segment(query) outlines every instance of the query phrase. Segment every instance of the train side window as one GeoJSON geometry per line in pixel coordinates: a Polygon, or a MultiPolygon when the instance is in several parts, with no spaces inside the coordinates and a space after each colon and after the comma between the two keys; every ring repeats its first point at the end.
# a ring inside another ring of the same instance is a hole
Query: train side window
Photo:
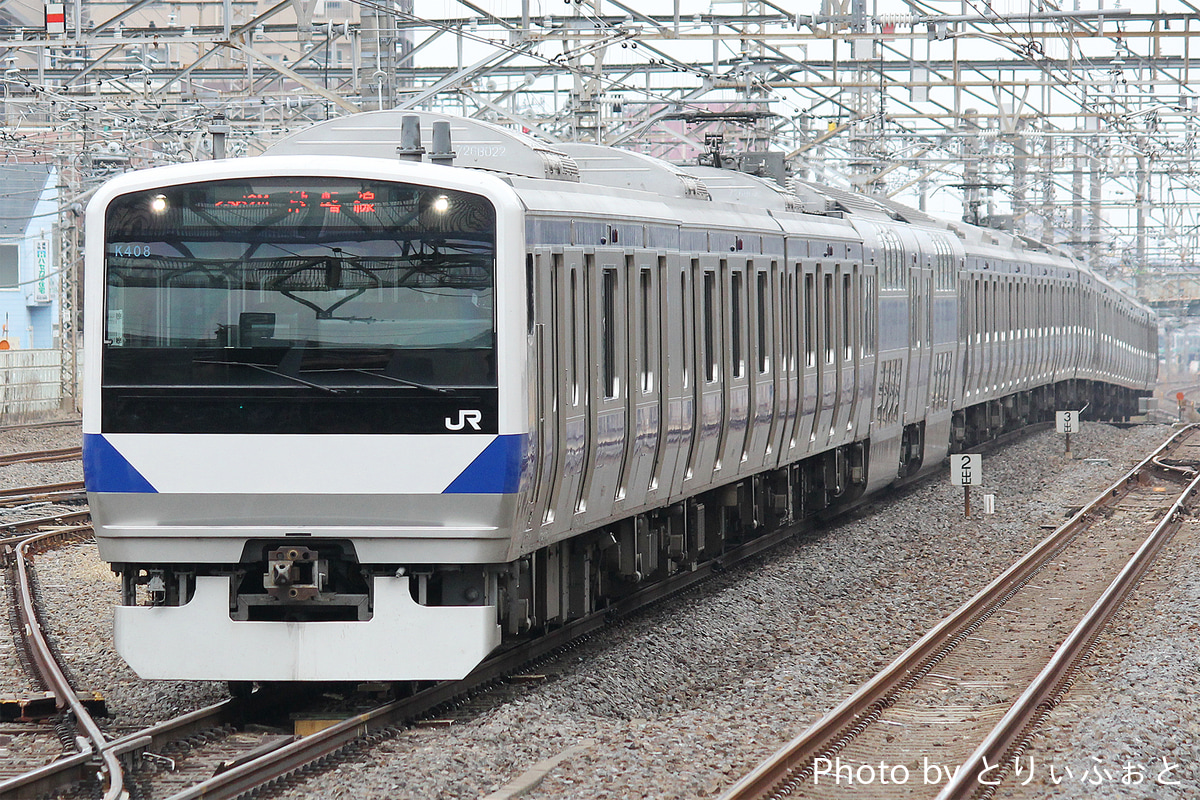
{"type": "Polygon", "coordinates": [[[787,359],[787,368],[792,372],[796,372],[796,354],[799,349],[796,343],[796,337],[798,329],[796,322],[797,315],[796,298],[796,276],[791,269],[787,269],[787,291],[784,303],[784,316],[786,331],[786,337],[784,347],[787,359]]]}
{"type": "Polygon", "coordinates": [[[730,317],[731,329],[730,333],[731,353],[731,377],[740,378],[744,376],[743,339],[743,315],[742,311],[743,295],[743,273],[736,269],[731,273],[730,298],[730,317]]]}
{"type": "Polygon", "coordinates": [[[705,376],[707,382],[711,383],[717,381],[717,358],[715,344],[715,308],[716,274],[711,271],[705,271],[703,281],[703,333],[704,355],[706,369],[705,376]]]}
{"type": "Polygon", "coordinates": [[[571,268],[570,277],[570,323],[571,332],[569,348],[570,352],[570,373],[569,377],[572,390],[572,406],[578,406],[580,402],[579,384],[578,380],[579,372],[578,366],[579,336],[578,270],[571,268]]]}
{"type": "Polygon", "coordinates": [[[866,329],[866,339],[863,349],[864,355],[870,355],[875,353],[877,348],[876,339],[877,306],[876,297],[876,275],[865,275],[865,307],[863,316],[866,329]]]}
{"type": "Polygon", "coordinates": [[[924,332],[924,343],[928,346],[932,346],[933,342],[933,296],[932,275],[930,280],[924,282],[924,289],[922,297],[922,307],[923,309],[922,324],[924,332]]]}
{"type": "Polygon", "coordinates": [[[1024,335],[1025,310],[1023,305],[1025,298],[1025,285],[1023,279],[1018,279],[1015,288],[1015,312],[1016,338],[1021,339],[1024,335]]]}
{"type": "Polygon", "coordinates": [[[852,325],[851,307],[852,299],[852,282],[850,274],[843,273],[841,298],[842,336],[843,360],[852,360],[853,356],[852,325]]]}
{"type": "Polygon", "coordinates": [[[699,273],[699,259],[691,259],[691,271],[683,270],[680,275],[680,305],[684,332],[682,352],[682,388],[687,389],[690,385],[690,368],[692,364],[692,352],[695,334],[694,325],[694,314],[690,295],[691,289],[690,276],[699,273]]]}
{"type": "Polygon", "coordinates": [[[1004,341],[1004,315],[1005,313],[1002,292],[1003,285],[1001,279],[997,278],[992,282],[992,298],[993,340],[998,343],[1004,341]]]}
{"type": "Polygon", "coordinates": [[[920,304],[922,299],[915,273],[909,282],[909,315],[908,319],[909,329],[909,349],[915,349],[920,347],[919,330],[919,322],[921,315],[920,304]]]}
{"type": "Polygon", "coordinates": [[[822,308],[824,319],[823,332],[824,336],[825,364],[833,364],[835,360],[834,325],[834,283],[832,274],[824,274],[822,283],[823,299],[822,308]]]}
{"type": "Polygon", "coordinates": [[[994,300],[996,304],[996,321],[997,341],[1004,342],[1007,338],[1007,318],[1008,314],[1007,305],[1007,297],[1004,291],[1005,284],[1002,278],[998,278],[994,286],[994,300]]]}
{"type": "Polygon", "coordinates": [[[643,394],[653,391],[653,363],[654,349],[652,345],[652,332],[657,329],[657,321],[651,311],[652,285],[650,268],[641,268],[639,275],[639,292],[641,343],[640,353],[641,367],[641,385],[643,394]]]}
{"type": "Polygon", "coordinates": [[[533,333],[535,325],[535,311],[534,300],[535,296],[534,281],[534,255],[531,253],[527,253],[526,260],[526,302],[527,324],[527,336],[533,333]]]}
{"type": "Polygon", "coordinates": [[[969,291],[969,284],[961,283],[958,288],[959,294],[959,307],[961,310],[958,316],[958,339],[966,344],[970,344],[971,309],[969,291]]]}
{"type": "Polygon", "coordinates": [[[983,341],[986,343],[993,341],[991,336],[993,317],[993,307],[990,298],[990,289],[991,281],[988,279],[983,279],[983,311],[984,333],[983,341]]]}
{"type": "Polygon", "coordinates": [[[772,293],[775,303],[772,307],[777,323],[778,352],[780,369],[785,372],[791,369],[792,347],[790,338],[791,332],[791,315],[789,311],[789,305],[791,301],[791,281],[790,272],[785,263],[782,270],[776,273],[777,277],[774,283],[777,288],[772,293]]]}
{"type": "Polygon", "coordinates": [[[757,341],[758,373],[763,374],[768,373],[770,362],[768,348],[768,274],[764,271],[759,271],[756,276],[757,292],[757,341]]]}
{"type": "Polygon", "coordinates": [[[815,295],[815,276],[811,274],[805,274],[805,295],[804,300],[805,322],[805,365],[810,368],[816,366],[816,355],[817,345],[816,341],[817,329],[815,295]]]}
{"type": "Polygon", "coordinates": [[[784,346],[785,370],[796,371],[796,323],[797,309],[795,303],[796,299],[794,275],[791,268],[787,268],[783,281],[785,286],[782,310],[782,317],[784,325],[784,346]]]}
{"type": "Polygon", "coordinates": [[[616,317],[617,282],[618,278],[616,269],[606,268],[602,271],[600,328],[602,377],[605,399],[617,398],[619,391],[619,380],[617,372],[616,317]]]}
{"type": "Polygon", "coordinates": [[[1018,326],[1016,318],[1017,312],[1017,305],[1015,295],[1015,285],[1011,281],[1008,286],[1009,319],[1008,321],[1009,339],[1015,339],[1015,333],[1018,326]]]}
{"type": "Polygon", "coordinates": [[[982,333],[984,325],[983,314],[982,288],[983,284],[982,280],[977,276],[972,279],[974,299],[974,327],[975,343],[979,345],[982,341],[982,333]]]}

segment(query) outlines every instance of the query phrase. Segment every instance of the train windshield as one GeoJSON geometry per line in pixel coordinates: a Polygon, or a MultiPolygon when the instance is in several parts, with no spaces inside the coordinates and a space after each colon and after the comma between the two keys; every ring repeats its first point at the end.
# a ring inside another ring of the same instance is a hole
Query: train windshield
{"type": "Polygon", "coordinates": [[[445,432],[443,420],[463,410],[478,411],[484,422],[495,417],[495,210],[488,200],[475,194],[391,182],[338,178],[256,178],[188,184],[123,195],[109,204],[106,221],[106,305],[103,359],[103,423],[107,430],[201,432],[445,432]]]}

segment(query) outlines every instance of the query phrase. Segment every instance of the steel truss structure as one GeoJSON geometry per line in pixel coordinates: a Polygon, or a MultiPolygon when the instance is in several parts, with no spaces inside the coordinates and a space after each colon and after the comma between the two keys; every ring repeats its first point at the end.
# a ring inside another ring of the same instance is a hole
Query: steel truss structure
{"type": "Polygon", "coordinates": [[[74,219],[90,189],[114,172],[151,165],[258,152],[281,134],[319,119],[381,108],[435,109],[519,126],[547,139],[599,141],[678,161],[713,160],[851,187],[1069,247],[1100,270],[1140,285],[1193,268],[1200,245],[1200,177],[1194,164],[1200,97],[1191,85],[1190,50],[1200,10],[1191,0],[819,0],[787,4],[774,0],[455,0],[202,0],[195,2],[80,0],[66,3],[62,32],[48,32],[42,3],[0,0],[0,57],[4,60],[2,138],[7,159],[56,163],[62,186],[61,252],[70,262],[77,254],[74,219]]]}

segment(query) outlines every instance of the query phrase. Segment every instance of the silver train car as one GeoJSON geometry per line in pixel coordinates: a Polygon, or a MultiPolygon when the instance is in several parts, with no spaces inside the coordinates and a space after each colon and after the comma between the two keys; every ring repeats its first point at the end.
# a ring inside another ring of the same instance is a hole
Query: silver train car
{"type": "Polygon", "coordinates": [[[798,520],[934,469],[949,453],[1065,409],[1087,408],[1091,419],[1128,418],[1157,378],[1156,321],[1152,313],[1055,250],[996,231],[943,222],[888,202],[799,182],[789,189],[738,171],[672,165],[628,151],[584,144],[550,145],[485,122],[387,111],[330,120],[283,139],[262,156],[158,168],[117,177],[95,193],[86,216],[84,472],[100,554],[122,578],[114,631],[118,650],[141,677],[255,681],[447,679],[463,676],[504,640],[566,623],[780,524],[798,520]]]}

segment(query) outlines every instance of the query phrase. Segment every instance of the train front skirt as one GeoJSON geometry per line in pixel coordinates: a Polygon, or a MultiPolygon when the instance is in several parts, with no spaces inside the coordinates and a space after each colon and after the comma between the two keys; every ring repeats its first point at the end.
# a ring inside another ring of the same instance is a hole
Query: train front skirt
{"type": "Polygon", "coordinates": [[[249,681],[340,681],[439,680],[465,677],[500,641],[496,606],[423,606],[412,599],[408,576],[374,578],[374,615],[370,621],[316,621],[294,622],[232,620],[228,612],[229,580],[226,576],[197,576],[194,597],[182,606],[118,606],[115,610],[114,632],[117,650],[141,678],[249,681]]]}

